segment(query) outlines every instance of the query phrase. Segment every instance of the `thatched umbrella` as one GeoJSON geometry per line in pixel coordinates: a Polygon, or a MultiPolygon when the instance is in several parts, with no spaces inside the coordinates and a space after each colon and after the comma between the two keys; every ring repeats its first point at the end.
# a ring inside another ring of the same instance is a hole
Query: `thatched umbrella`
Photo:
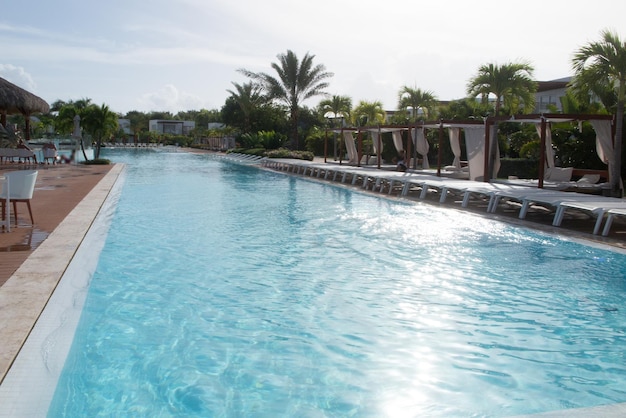
{"type": "Polygon", "coordinates": [[[30,116],[35,113],[45,113],[49,112],[49,106],[46,101],[39,97],[0,77],[0,111],[1,117],[0,121],[6,128],[6,118],[7,114],[15,114],[20,113],[24,115],[26,122],[25,131],[26,141],[30,140],[30,116]]]}

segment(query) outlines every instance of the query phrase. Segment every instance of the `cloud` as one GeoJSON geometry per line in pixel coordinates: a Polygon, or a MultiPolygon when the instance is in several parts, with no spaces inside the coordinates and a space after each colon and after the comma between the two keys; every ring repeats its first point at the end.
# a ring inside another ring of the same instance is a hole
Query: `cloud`
{"type": "Polygon", "coordinates": [[[150,111],[168,111],[175,114],[180,111],[197,110],[206,107],[203,100],[197,96],[180,90],[175,86],[171,84],[166,84],[158,91],[151,93],[146,93],[138,100],[141,108],[150,111]]]}
{"type": "Polygon", "coordinates": [[[25,71],[24,68],[20,67],[10,64],[0,64],[0,76],[10,82],[17,85],[22,88],[31,92],[36,90],[36,84],[30,74],[25,71]]]}

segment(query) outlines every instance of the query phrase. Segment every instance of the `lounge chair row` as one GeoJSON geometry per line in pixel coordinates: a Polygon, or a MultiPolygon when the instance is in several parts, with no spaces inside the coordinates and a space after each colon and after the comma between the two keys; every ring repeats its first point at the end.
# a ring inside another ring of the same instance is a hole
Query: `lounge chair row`
{"type": "Polygon", "coordinates": [[[225,154],[215,154],[222,158],[227,159],[234,162],[245,164],[257,164],[267,159],[268,158],[255,155],[248,154],[234,153],[229,153],[225,154]]]}
{"type": "Polygon", "coordinates": [[[595,219],[593,234],[599,234],[604,220],[606,219],[602,233],[605,237],[609,234],[613,220],[619,216],[626,217],[626,200],[580,193],[541,189],[526,186],[453,179],[417,173],[392,171],[332,164],[328,164],[286,159],[266,159],[261,162],[262,166],[270,169],[362,187],[364,189],[405,197],[414,196],[421,200],[434,197],[442,204],[452,196],[464,209],[472,202],[485,206],[488,213],[496,213],[504,204],[509,208],[519,208],[518,218],[525,219],[530,209],[537,206],[549,210],[553,215],[552,226],[560,227],[567,212],[583,212],[595,219]]]}

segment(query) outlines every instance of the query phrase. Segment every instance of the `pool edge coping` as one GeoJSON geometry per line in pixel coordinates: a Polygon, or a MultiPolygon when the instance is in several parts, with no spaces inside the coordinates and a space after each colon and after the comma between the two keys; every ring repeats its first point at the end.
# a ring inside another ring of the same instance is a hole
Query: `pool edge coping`
{"type": "Polygon", "coordinates": [[[125,164],[115,164],[112,168],[76,206],[55,229],[0,288],[0,339],[4,342],[0,348],[0,385],[1,385],[62,277],[123,170],[125,164]]]}

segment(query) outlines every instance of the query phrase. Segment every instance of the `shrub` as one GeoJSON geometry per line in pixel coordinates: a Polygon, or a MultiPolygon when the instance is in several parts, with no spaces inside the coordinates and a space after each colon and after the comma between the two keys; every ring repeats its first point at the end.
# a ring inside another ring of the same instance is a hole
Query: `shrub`
{"type": "Polygon", "coordinates": [[[299,159],[311,161],[314,159],[314,154],[309,151],[299,151],[289,150],[284,148],[280,148],[282,149],[273,150],[266,152],[265,156],[269,158],[284,158],[299,159]]]}
{"type": "Polygon", "coordinates": [[[111,164],[111,161],[109,159],[99,158],[97,159],[95,159],[82,162],[82,164],[89,165],[106,165],[111,164]]]}

